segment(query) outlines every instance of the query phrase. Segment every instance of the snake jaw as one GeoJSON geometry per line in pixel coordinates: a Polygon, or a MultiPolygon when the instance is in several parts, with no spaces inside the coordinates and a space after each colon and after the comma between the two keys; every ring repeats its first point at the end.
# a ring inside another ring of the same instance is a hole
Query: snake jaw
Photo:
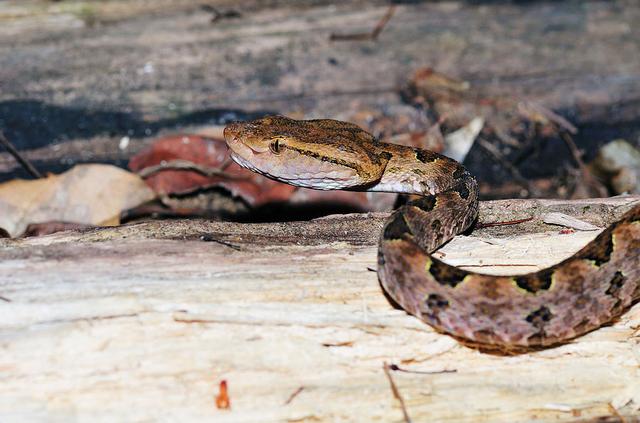
{"type": "Polygon", "coordinates": [[[257,164],[265,162],[269,164],[268,157],[264,160],[259,156],[269,156],[269,145],[261,142],[261,140],[250,135],[250,128],[247,123],[237,122],[228,124],[224,130],[224,137],[228,147],[232,160],[242,167],[267,176],[271,176],[269,172],[265,170],[257,164]]]}

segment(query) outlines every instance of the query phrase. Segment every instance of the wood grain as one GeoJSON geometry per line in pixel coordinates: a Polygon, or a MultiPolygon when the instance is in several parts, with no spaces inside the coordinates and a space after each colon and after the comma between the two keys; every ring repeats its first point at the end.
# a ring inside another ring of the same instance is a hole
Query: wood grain
{"type": "MultiPolygon", "coordinates": [[[[0,421],[94,421],[204,420],[227,421],[402,421],[402,413],[383,370],[383,361],[411,371],[454,371],[434,374],[390,372],[413,421],[500,422],[527,421],[586,421],[619,413],[631,422],[640,412],[640,359],[639,348],[640,306],[635,306],[613,326],[602,328],[563,347],[509,358],[483,354],[463,346],[390,305],[384,297],[374,272],[377,236],[385,214],[333,216],[308,222],[251,224],[199,221],[151,222],[79,232],[65,232],[39,238],[0,241],[0,421]],[[231,410],[217,410],[215,400],[221,380],[227,380],[231,410]],[[202,234],[237,247],[201,241],[202,234]]],[[[577,250],[586,239],[559,234],[560,228],[547,226],[536,219],[516,229],[528,233],[514,236],[502,228],[486,228],[442,248],[446,260],[485,263],[513,260],[511,256],[480,247],[488,238],[512,251],[514,238],[524,242],[530,262],[544,262],[551,247],[557,257],[577,250]]],[[[558,210],[592,223],[615,219],[640,197],[621,197],[607,200],[574,202],[521,200],[482,203],[481,218],[519,216],[523,210],[536,215],[558,210]]]]}

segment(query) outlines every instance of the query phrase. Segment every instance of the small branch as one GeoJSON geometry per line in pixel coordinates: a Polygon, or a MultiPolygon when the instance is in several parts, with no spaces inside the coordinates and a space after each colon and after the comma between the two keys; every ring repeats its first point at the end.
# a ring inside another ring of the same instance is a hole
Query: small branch
{"type": "Polygon", "coordinates": [[[221,167],[217,168],[202,166],[186,160],[177,159],[146,167],[137,172],[140,177],[147,178],[156,173],[166,170],[193,171],[208,177],[218,176],[232,180],[245,180],[249,178],[243,176],[241,177],[224,171],[231,161],[226,161],[221,167]]]}
{"type": "Polygon", "coordinates": [[[376,40],[386,25],[395,13],[396,5],[390,5],[385,14],[379,21],[371,32],[367,33],[343,34],[338,34],[332,33],[330,36],[330,41],[343,41],[350,40],[348,41],[359,40],[376,40]]]}
{"type": "Polygon", "coordinates": [[[237,251],[241,251],[241,248],[238,246],[215,238],[211,235],[210,234],[207,234],[200,236],[200,240],[204,242],[213,242],[227,247],[233,249],[237,251]]]}
{"type": "Polygon", "coordinates": [[[399,401],[403,415],[405,423],[411,423],[411,419],[408,414],[404,401],[394,381],[390,372],[391,368],[385,361],[383,367],[384,372],[389,381],[393,396],[399,401]]]}
{"type": "Polygon", "coordinates": [[[292,393],[284,403],[283,405],[287,405],[291,403],[295,397],[296,397],[304,390],[304,386],[300,386],[299,388],[292,393]]]}
{"type": "MultiPolygon", "coordinates": [[[[569,121],[552,110],[545,107],[532,101],[526,101],[518,103],[518,108],[522,114],[528,117],[528,110],[541,115],[562,129],[574,135],[578,132],[578,129],[569,121]]],[[[534,120],[530,117],[531,120],[534,120]]]]}
{"type": "Polygon", "coordinates": [[[5,136],[4,133],[0,131],[0,142],[5,148],[22,166],[30,175],[37,179],[43,178],[43,175],[25,158],[24,158],[5,136]]]}
{"type": "Polygon", "coordinates": [[[430,374],[428,375],[434,374],[455,373],[458,371],[455,369],[450,370],[448,369],[437,371],[417,371],[404,369],[394,364],[389,364],[391,365],[388,365],[389,370],[402,372],[406,373],[417,374],[430,374]]]}
{"type": "Polygon", "coordinates": [[[582,158],[582,152],[578,148],[570,134],[563,132],[561,135],[561,137],[565,142],[569,149],[574,159],[583,173],[587,171],[586,166],[582,158]]]}
{"type": "Polygon", "coordinates": [[[607,196],[607,191],[605,187],[595,179],[589,168],[584,162],[582,158],[583,154],[581,150],[578,148],[570,134],[566,132],[562,132],[559,136],[564,140],[570,151],[572,156],[577,164],[582,178],[582,185],[591,191],[585,194],[591,196],[595,194],[595,196],[607,196]]]}
{"type": "Polygon", "coordinates": [[[219,11],[218,9],[211,5],[206,4],[201,6],[202,10],[212,14],[210,22],[212,24],[222,19],[226,19],[239,18],[243,16],[239,11],[232,9],[227,10],[223,11],[219,11]]]}
{"type": "Polygon", "coordinates": [[[617,417],[621,423],[626,423],[627,421],[619,412],[613,405],[612,403],[608,403],[607,405],[612,414],[615,415],[616,419],[617,417]]]}
{"type": "Polygon", "coordinates": [[[526,218],[508,221],[498,222],[478,223],[475,227],[475,229],[481,229],[489,227],[500,226],[513,225],[522,223],[533,220],[533,217],[528,217],[530,218],[526,218]]]}
{"type": "Polygon", "coordinates": [[[525,178],[522,175],[519,171],[513,164],[506,160],[500,151],[492,144],[482,138],[478,137],[475,142],[483,148],[499,163],[510,172],[513,178],[528,191],[529,195],[534,191],[529,181],[525,178]]]}

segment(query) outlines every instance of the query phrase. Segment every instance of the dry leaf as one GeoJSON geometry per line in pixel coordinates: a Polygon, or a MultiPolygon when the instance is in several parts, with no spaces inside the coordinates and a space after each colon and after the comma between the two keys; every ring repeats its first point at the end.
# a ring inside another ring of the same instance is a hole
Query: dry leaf
{"type": "Polygon", "coordinates": [[[568,120],[539,104],[513,96],[492,94],[472,86],[467,82],[458,80],[437,72],[430,68],[423,68],[416,71],[402,90],[403,97],[413,104],[428,105],[438,118],[445,118],[446,127],[457,128],[465,125],[473,119],[479,117],[483,118],[485,122],[483,133],[491,142],[494,137],[502,143],[514,147],[520,147],[521,142],[543,136],[550,137],[557,136],[562,132],[576,133],[577,129],[568,120]]]}
{"type": "Polygon", "coordinates": [[[585,222],[574,217],[567,215],[563,213],[555,212],[551,212],[543,215],[542,218],[544,223],[555,225],[563,226],[572,229],[583,231],[593,231],[603,229],[586,222],[585,222]]]}
{"type": "Polygon", "coordinates": [[[463,162],[467,154],[473,145],[475,140],[484,126],[484,119],[477,117],[470,121],[467,125],[445,136],[446,147],[442,154],[451,158],[461,163],[463,162]]]}
{"type": "Polygon", "coordinates": [[[78,165],[61,175],[50,175],[46,178],[35,180],[15,180],[0,185],[0,226],[14,237],[23,233],[29,224],[53,221],[59,221],[98,225],[111,225],[119,223],[120,212],[155,198],[155,194],[146,185],[143,180],[136,175],[111,165],[98,164],[78,165]]]}
{"type": "Polygon", "coordinates": [[[145,179],[148,185],[158,194],[183,194],[202,188],[220,186],[230,191],[233,196],[238,196],[252,206],[258,206],[272,202],[286,202],[296,188],[271,180],[241,167],[230,160],[227,146],[224,140],[193,135],[175,135],[157,139],[151,147],[139,153],[130,160],[129,167],[133,172],[141,172],[151,167],[157,167],[164,163],[193,163],[193,170],[183,166],[179,169],[170,166],[153,173],[145,179]],[[213,172],[207,176],[202,171],[213,172]]]}

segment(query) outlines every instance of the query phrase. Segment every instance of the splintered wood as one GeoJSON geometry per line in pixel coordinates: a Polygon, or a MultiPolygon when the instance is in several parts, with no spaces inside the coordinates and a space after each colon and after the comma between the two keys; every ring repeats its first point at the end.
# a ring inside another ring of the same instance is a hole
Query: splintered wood
{"type": "MultiPolygon", "coordinates": [[[[640,412],[640,358],[639,349],[640,305],[636,305],[616,322],[560,347],[513,357],[491,356],[465,347],[392,306],[384,297],[375,274],[376,244],[384,214],[333,216],[308,222],[250,224],[198,221],[152,222],[20,240],[1,240],[0,261],[0,421],[230,421],[454,421],[458,422],[589,421],[605,417],[632,422],[640,412]]],[[[547,264],[575,252],[587,239],[563,233],[561,228],[541,223],[544,213],[561,212],[600,227],[620,216],[640,196],[575,202],[518,200],[482,203],[481,220],[486,223],[534,217],[531,221],[516,225],[486,228],[456,241],[439,252],[448,261],[488,272],[493,269],[529,271],[542,263],[547,264]]]]}

